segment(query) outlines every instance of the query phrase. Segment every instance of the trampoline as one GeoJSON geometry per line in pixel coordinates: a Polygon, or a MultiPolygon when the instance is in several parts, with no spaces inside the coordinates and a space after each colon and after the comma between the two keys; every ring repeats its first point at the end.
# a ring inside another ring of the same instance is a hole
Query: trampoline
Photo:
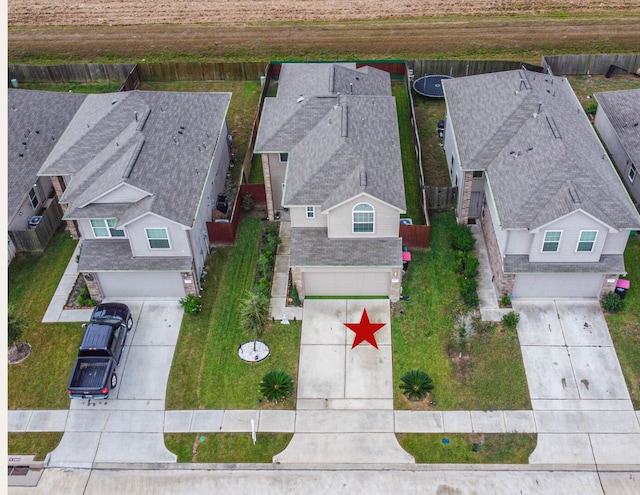
{"type": "Polygon", "coordinates": [[[444,94],[442,84],[442,79],[450,79],[452,76],[440,75],[427,75],[421,77],[413,82],[413,89],[419,94],[426,97],[435,98],[443,98],[444,94]]]}

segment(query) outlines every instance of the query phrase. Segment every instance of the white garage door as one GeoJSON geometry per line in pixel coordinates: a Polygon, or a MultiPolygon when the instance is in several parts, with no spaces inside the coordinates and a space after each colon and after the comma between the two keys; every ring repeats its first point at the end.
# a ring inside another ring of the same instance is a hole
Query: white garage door
{"type": "Polygon", "coordinates": [[[513,297],[577,297],[598,298],[602,285],[604,276],[601,274],[518,274],[516,277],[513,292],[513,297]]]}
{"type": "Polygon", "coordinates": [[[111,273],[98,273],[99,282],[105,298],[130,297],[185,297],[184,289],[180,272],[115,272],[111,273]]]}
{"type": "Polygon", "coordinates": [[[390,274],[387,272],[373,272],[355,271],[353,272],[306,272],[303,274],[305,291],[307,296],[375,296],[388,295],[390,280],[390,274]]]}

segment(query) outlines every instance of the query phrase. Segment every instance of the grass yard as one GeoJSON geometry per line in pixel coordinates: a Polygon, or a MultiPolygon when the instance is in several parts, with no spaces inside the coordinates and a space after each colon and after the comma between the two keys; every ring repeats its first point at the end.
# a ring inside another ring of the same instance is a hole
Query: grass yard
{"type": "Polygon", "coordinates": [[[67,232],[55,235],[42,255],[31,255],[19,254],[11,263],[8,274],[8,302],[16,304],[19,311],[30,322],[21,340],[28,342],[32,347],[31,355],[23,362],[8,366],[8,409],[69,409],[69,400],[66,390],[69,377],[84,331],[80,323],[40,323],[49,304],[66,266],[71,258],[77,242],[71,239],[67,232]]]}
{"type": "Polygon", "coordinates": [[[272,370],[284,370],[296,379],[301,322],[285,326],[276,323],[269,326],[261,339],[267,343],[271,350],[271,355],[262,362],[253,364],[243,362],[237,355],[238,346],[255,338],[239,326],[238,308],[247,291],[252,288],[255,280],[261,224],[260,219],[250,218],[242,221],[235,246],[219,248],[210,256],[206,270],[209,274],[205,283],[202,312],[196,315],[185,314],[175,352],[167,390],[167,409],[218,409],[295,408],[295,390],[290,398],[280,404],[262,403],[258,387],[263,375],[272,370]]]}
{"type": "Polygon", "coordinates": [[[625,265],[628,272],[627,278],[631,281],[631,286],[625,297],[625,307],[622,312],[614,314],[606,314],[606,319],[633,404],[635,410],[640,409],[640,236],[636,235],[631,237],[625,252],[625,265]]]}
{"type": "Polygon", "coordinates": [[[449,238],[451,229],[455,222],[453,214],[448,213],[432,216],[431,245],[430,250],[422,251],[414,250],[402,292],[412,300],[398,303],[406,310],[402,316],[397,305],[392,319],[394,367],[394,403],[396,409],[433,408],[426,400],[416,403],[409,402],[402,394],[398,386],[401,375],[413,369],[421,369],[431,376],[435,384],[435,389],[429,400],[436,402],[436,409],[454,410],[461,409],[531,409],[524,367],[517,337],[506,333],[498,326],[470,339],[461,360],[457,358],[458,352],[451,352],[455,347],[454,329],[457,317],[464,309],[455,275],[452,269],[454,257],[449,238]]]}
{"type": "Polygon", "coordinates": [[[165,446],[179,457],[177,462],[220,463],[272,463],[273,456],[284,450],[290,441],[293,434],[268,433],[258,433],[255,446],[249,433],[214,433],[212,434],[165,434],[165,446]]]}
{"type": "Polygon", "coordinates": [[[400,444],[404,449],[415,457],[417,463],[441,464],[446,463],[492,464],[508,463],[513,464],[528,464],[528,458],[535,448],[537,443],[537,437],[533,434],[398,434],[397,437],[400,444]],[[449,439],[449,444],[442,443],[442,439],[449,439]],[[477,447],[477,452],[472,451],[475,443],[477,447]]]}
{"type": "Polygon", "coordinates": [[[8,433],[7,442],[8,440],[8,453],[15,455],[35,455],[34,460],[44,460],[47,454],[55,449],[60,442],[64,432],[38,432],[36,433],[8,433]]]}

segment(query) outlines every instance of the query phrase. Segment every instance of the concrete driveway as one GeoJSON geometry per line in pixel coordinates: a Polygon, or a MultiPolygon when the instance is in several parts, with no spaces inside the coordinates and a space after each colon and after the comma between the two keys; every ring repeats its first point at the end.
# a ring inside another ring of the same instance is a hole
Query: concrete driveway
{"type": "Polygon", "coordinates": [[[175,462],[177,457],[165,448],[163,434],[166,387],[182,319],[183,311],[177,301],[141,300],[123,301],[130,306],[134,317],[134,326],[128,335],[124,353],[117,370],[118,384],[108,400],[72,400],[62,441],[50,455],[49,467],[81,467],[90,468],[94,462],[175,462]]]}
{"type": "Polygon", "coordinates": [[[514,300],[512,308],[520,314],[518,333],[538,435],[538,446],[529,459],[530,463],[586,464],[640,464],[640,424],[634,410],[606,323],[598,301],[590,300],[514,300]]]}
{"type": "Polygon", "coordinates": [[[287,448],[272,459],[277,463],[318,463],[327,462],[350,463],[413,463],[414,459],[399,446],[394,431],[393,390],[390,305],[389,300],[321,300],[307,299],[304,304],[299,364],[297,405],[294,435],[287,448]],[[353,348],[355,333],[343,324],[360,322],[365,307],[370,321],[386,324],[374,334],[378,349],[365,341],[353,348]]]}

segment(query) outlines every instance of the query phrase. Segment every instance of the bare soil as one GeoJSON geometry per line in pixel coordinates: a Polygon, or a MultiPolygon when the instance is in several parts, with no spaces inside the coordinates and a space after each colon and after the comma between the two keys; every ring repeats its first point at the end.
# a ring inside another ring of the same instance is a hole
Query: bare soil
{"type": "Polygon", "coordinates": [[[8,53],[10,62],[27,62],[35,57],[57,54],[64,60],[84,61],[108,58],[122,60],[197,58],[211,60],[263,60],[293,58],[428,58],[445,55],[458,56],[517,54],[524,61],[539,62],[541,53],[635,52],[640,44],[640,7],[637,0],[434,0],[297,0],[216,0],[130,1],[8,0],[8,53]]]}

